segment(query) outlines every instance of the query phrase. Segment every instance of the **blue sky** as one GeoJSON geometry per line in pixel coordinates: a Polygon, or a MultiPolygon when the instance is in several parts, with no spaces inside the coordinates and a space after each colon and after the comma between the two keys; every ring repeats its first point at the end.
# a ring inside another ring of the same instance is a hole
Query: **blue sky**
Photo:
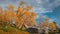
{"type": "Polygon", "coordinates": [[[14,4],[16,8],[17,6],[18,8],[18,2],[20,1],[24,1],[28,3],[26,4],[33,6],[34,11],[38,14],[39,17],[37,18],[39,22],[39,18],[40,20],[42,16],[43,18],[47,17],[50,18],[51,21],[55,21],[57,24],[58,26],[60,23],[60,0],[0,0],[0,7],[1,5],[4,9],[8,4],[14,4]]]}

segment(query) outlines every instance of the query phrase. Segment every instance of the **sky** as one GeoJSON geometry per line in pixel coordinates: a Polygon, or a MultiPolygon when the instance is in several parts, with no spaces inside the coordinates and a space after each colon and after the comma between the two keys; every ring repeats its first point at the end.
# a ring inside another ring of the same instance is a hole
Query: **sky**
{"type": "Polygon", "coordinates": [[[37,22],[39,22],[39,20],[45,18],[47,17],[51,20],[49,21],[53,21],[56,22],[59,27],[60,25],[59,26],[60,22],[60,0],[0,0],[0,7],[1,5],[4,9],[7,5],[12,4],[16,7],[18,7],[18,2],[20,1],[24,1],[29,5],[33,6],[33,8],[36,14],[37,12],[38,15],[37,22]],[[44,18],[42,18],[42,17],[43,17],[44,18]]]}

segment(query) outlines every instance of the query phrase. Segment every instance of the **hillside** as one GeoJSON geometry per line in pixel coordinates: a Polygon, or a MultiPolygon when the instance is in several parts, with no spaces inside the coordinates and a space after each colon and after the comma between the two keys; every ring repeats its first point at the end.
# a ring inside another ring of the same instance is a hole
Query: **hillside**
{"type": "Polygon", "coordinates": [[[2,26],[0,26],[0,34],[30,34],[28,32],[20,30],[16,28],[9,25],[8,25],[4,27],[2,26]]]}

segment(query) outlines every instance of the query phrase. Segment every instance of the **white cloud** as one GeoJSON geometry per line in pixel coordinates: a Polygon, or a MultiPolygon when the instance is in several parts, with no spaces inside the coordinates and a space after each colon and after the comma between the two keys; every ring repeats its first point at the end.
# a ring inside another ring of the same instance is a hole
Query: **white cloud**
{"type": "Polygon", "coordinates": [[[37,13],[45,13],[54,12],[51,10],[45,10],[47,9],[40,7],[42,8],[34,8],[34,11],[37,13]]]}
{"type": "Polygon", "coordinates": [[[42,0],[36,0],[38,4],[39,3],[42,3],[42,0]]]}
{"type": "Polygon", "coordinates": [[[54,8],[59,6],[60,4],[60,0],[55,0],[54,2],[50,3],[47,5],[47,9],[54,9],[54,8]]]}
{"type": "Polygon", "coordinates": [[[56,20],[56,18],[50,18],[51,23],[52,22],[56,20]]]}
{"type": "Polygon", "coordinates": [[[60,4],[60,0],[36,0],[36,1],[38,5],[37,7],[41,7],[41,6],[45,8],[47,10],[53,10],[56,6],[57,8],[60,4]],[[52,3],[52,1],[53,1],[53,2],[52,3]],[[40,3],[39,4],[39,2],[40,2],[40,3]]]}

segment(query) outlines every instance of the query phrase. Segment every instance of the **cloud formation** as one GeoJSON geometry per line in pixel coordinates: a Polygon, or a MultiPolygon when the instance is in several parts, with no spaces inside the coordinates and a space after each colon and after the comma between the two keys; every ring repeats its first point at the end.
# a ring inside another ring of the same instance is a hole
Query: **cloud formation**
{"type": "MultiPolygon", "coordinates": [[[[47,16],[42,14],[45,13],[53,12],[54,8],[60,6],[60,0],[0,0],[0,6],[2,6],[4,8],[5,7],[9,4],[14,4],[15,7],[19,6],[18,5],[17,1],[18,2],[19,1],[23,1],[27,2],[27,4],[31,5],[31,7],[32,5],[35,11],[40,17],[38,18],[42,17],[41,16],[45,18],[47,16]]],[[[53,21],[53,20],[52,19],[52,21],[53,21]]]]}
{"type": "Polygon", "coordinates": [[[39,8],[43,8],[42,12],[44,10],[46,11],[44,12],[52,10],[53,12],[53,9],[59,6],[60,4],[60,0],[36,0],[36,1],[38,5],[37,7],[39,8]]]}
{"type": "MultiPolygon", "coordinates": [[[[39,9],[40,10],[40,8],[44,9],[40,11],[42,11],[45,10],[45,12],[48,11],[52,10],[56,7],[60,5],[60,0],[0,0],[0,5],[4,5],[2,6],[10,4],[18,5],[17,2],[20,1],[24,1],[28,3],[29,5],[34,6],[34,7],[39,9]]],[[[37,9],[36,8],[36,10],[37,10],[37,9]]]]}

